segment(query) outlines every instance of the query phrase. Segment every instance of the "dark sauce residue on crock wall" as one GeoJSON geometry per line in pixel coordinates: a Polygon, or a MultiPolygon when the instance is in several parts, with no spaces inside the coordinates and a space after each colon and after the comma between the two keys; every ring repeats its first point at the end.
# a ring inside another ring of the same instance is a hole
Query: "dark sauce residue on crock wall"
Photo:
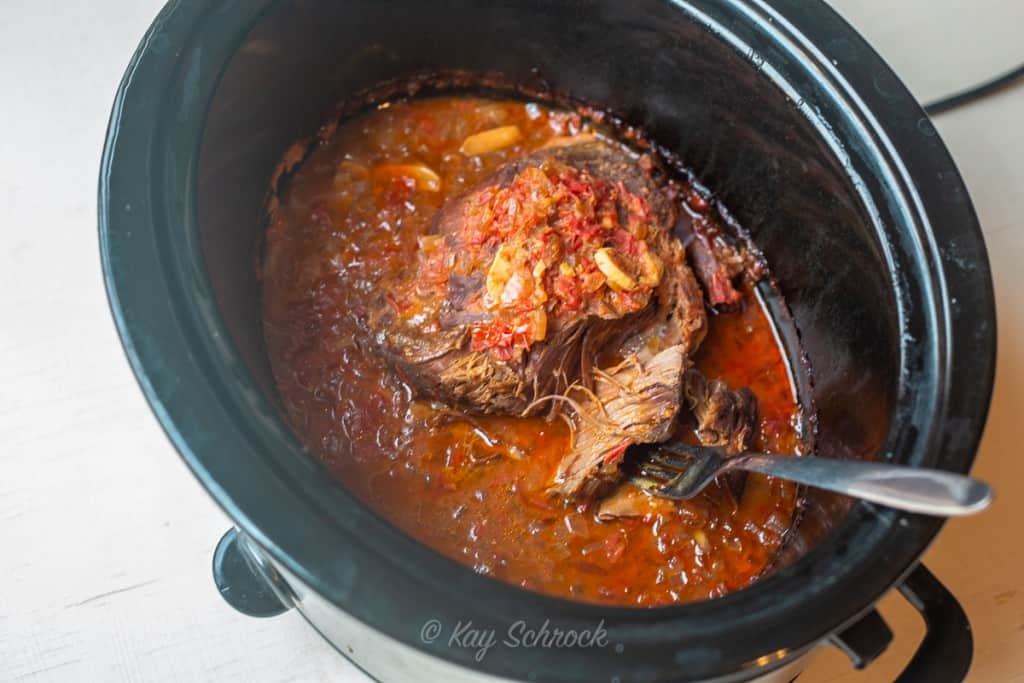
{"type": "MultiPolygon", "coordinates": [[[[377,356],[362,349],[352,333],[351,318],[378,288],[414,267],[418,240],[445,199],[468,189],[501,164],[535,150],[554,136],[572,135],[593,124],[576,113],[518,101],[453,97],[391,102],[325,131],[304,158],[305,146],[295,146],[284,164],[295,169],[272,200],[263,271],[263,316],[267,344],[281,398],[295,431],[353,493],[412,536],[482,573],[531,589],[574,599],[609,604],[655,606],[714,597],[750,584],[769,567],[797,514],[797,488],[790,483],[750,474],[736,496],[726,483],[712,485],[696,499],[682,503],[646,501],[641,516],[597,521],[593,504],[566,505],[548,492],[553,471],[571,439],[564,422],[532,418],[438,416],[438,408],[422,401],[377,356]],[[516,124],[523,135],[515,145],[479,156],[465,156],[458,148],[470,133],[516,124]]],[[[709,332],[694,360],[706,377],[753,390],[761,419],[753,447],[770,452],[801,453],[800,410],[771,323],[749,284],[742,286],[743,300],[730,312],[709,314],[709,332]]],[[[679,179],[682,210],[692,216],[713,210],[683,179],[679,179]]],[[[684,438],[694,427],[684,417],[679,430],[684,438]]]]}

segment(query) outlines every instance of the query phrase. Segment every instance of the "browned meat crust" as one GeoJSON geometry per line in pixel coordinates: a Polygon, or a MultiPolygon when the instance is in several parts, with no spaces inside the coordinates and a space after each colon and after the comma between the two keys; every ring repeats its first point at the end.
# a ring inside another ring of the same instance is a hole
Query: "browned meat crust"
{"type": "Polygon", "coordinates": [[[699,371],[690,368],[685,374],[683,381],[683,395],[697,422],[697,435],[703,445],[723,447],[735,455],[748,450],[755,433],[757,422],[757,399],[746,387],[733,391],[723,382],[705,379],[699,371]]]}

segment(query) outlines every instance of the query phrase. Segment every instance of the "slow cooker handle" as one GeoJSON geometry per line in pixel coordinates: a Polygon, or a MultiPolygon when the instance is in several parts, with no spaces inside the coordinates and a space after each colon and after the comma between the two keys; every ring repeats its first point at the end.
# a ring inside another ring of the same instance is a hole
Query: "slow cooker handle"
{"type": "Polygon", "coordinates": [[[899,587],[901,594],[921,615],[926,625],[926,634],[912,659],[897,679],[897,683],[941,683],[946,681],[960,683],[967,675],[973,657],[973,639],[970,623],[961,605],[943,584],[923,565],[919,565],[907,577],[899,587]]]}
{"type": "MultiPolygon", "coordinates": [[[[955,598],[924,565],[918,565],[897,588],[901,594],[921,615],[926,625],[926,635],[911,660],[897,679],[895,683],[961,683],[969,670],[973,652],[973,641],[969,622],[964,611],[955,598]]],[[[847,655],[855,668],[861,669],[867,666],[885,651],[893,638],[892,631],[876,610],[872,609],[853,624],[829,637],[829,642],[847,655]]]]}
{"type": "Polygon", "coordinates": [[[231,528],[219,541],[213,556],[213,578],[220,594],[231,607],[246,615],[256,617],[270,617],[278,615],[290,609],[294,603],[291,592],[282,578],[266,559],[254,542],[236,528],[231,528]]]}

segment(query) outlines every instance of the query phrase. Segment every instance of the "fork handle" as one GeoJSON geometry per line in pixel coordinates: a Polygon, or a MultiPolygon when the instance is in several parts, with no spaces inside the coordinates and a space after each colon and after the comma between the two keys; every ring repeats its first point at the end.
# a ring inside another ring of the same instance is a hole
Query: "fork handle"
{"type": "Polygon", "coordinates": [[[809,456],[799,457],[749,453],[725,459],[724,469],[739,469],[779,477],[814,487],[833,491],[906,511],[939,516],[956,516],[974,513],[988,506],[992,498],[992,488],[983,482],[966,476],[937,470],[886,464],[867,463],[809,456]]]}

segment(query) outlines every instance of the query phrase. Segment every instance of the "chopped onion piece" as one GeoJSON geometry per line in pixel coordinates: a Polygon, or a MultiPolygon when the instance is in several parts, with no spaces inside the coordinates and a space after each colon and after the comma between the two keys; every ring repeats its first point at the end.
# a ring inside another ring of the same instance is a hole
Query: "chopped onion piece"
{"type": "Polygon", "coordinates": [[[648,251],[643,254],[641,265],[643,272],[641,279],[642,283],[652,287],[656,287],[660,283],[664,270],[663,262],[657,254],[648,251]]]}
{"type": "Polygon", "coordinates": [[[460,148],[461,152],[468,156],[477,156],[501,149],[512,145],[521,139],[521,133],[519,127],[515,125],[499,127],[468,136],[464,140],[460,148]]]}
{"type": "Polygon", "coordinates": [[[532,314],[533,320],[533,341],[538,342],[542,341],[546,338],[547,330],[547,324],[548,320],[546,312],[543,307],[537,307],[532,314]]]}
{"type": "Polygon", "coordinates": [[[421,251],[429,253],[438,247],[444,242],[443,237],[431,234],[432,235],[423,235],[417,238],[418,244],[421,251]]]}
{"type": "Polygon", "coordinates": [[[528,296],[532,288],[528,271],[520,270],[514,270],[505,284],[500,296],[499,302],[502,307],[511,307],[517,304],[528,296]]]}
{"type": "Polygon", "coordinates": [[[384,164],[374,168],[374,175],[378,177],[390,177],[399,176],[411,178],[415,181],[418,189],[434,192],[440,191],[442,182],[441,178],[434,170],[422,163],[412,163],[408,164],[384,164]]]}
{"type": "Polygon", "coordinates": [[[580,133],[570,136],[556,136],[549,139],[539,148],[544,149],[592,142],[598,139],[594,134],[588,133],[580,133]]]}
{"type": "Polygon", "coordinates": [[[547,264],[543,261],[538,261],[535,265],[532,272],[534,283],[534,291],[533,293],[535,302],[542,304],[548,300],[548,296],[544,284],[544,275],[547,269],[547,264]]]}
{"type": "Polygon", "coordinates": [[[594,260],[598,268],[605,277],[609,285],[613,290],[620,291],[625,291],[632,290],[636,285],[634,279],[622,269],[618,262],[614,248],[609,247],[605,247],[597,250],[594,254],[594,260]]]}
{"type": "Polygon", "coordinates": [[[500,302],[506,285],[511,278],[513,273],[510,250],[503,243],[497,250],[486,277],[486,289],[491,300],[496,304],[500,302]]]}

